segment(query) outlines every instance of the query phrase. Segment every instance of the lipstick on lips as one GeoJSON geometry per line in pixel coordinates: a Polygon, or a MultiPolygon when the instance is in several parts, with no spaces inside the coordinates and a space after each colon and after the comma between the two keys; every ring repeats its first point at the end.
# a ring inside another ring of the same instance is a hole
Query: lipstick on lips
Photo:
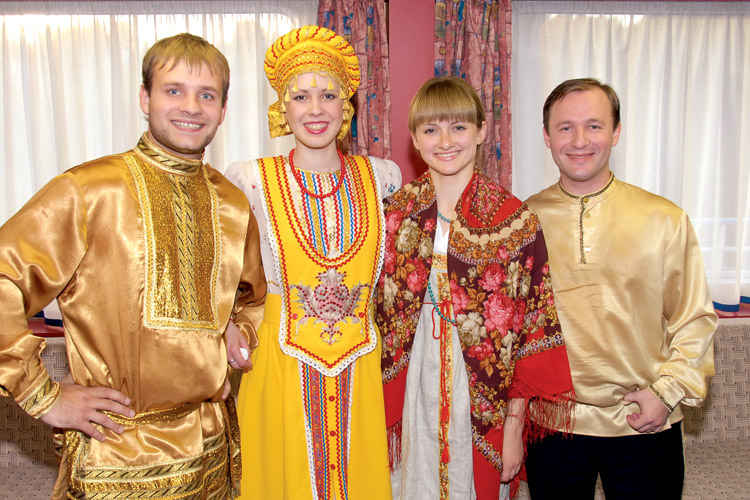
{"type": "Polygon", "coordinates": [[[309,122],[304,124],[305,129],[310,133],[315,134],[320,134],[326,131],[329,125],[328,122],[309,122]]]}

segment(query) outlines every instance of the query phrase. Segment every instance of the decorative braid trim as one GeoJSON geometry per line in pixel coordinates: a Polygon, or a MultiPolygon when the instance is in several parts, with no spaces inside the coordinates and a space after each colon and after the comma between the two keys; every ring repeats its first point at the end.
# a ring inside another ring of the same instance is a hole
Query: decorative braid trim
{"type": "Polygon", "coordinates": [[[68,451],[67,469],[69,490],[67,494],[69,499],[104,500],[137,499],[164,500],[218,498],[231,498],[232,494],[226,495],[230,488],[228,481],[228,454],[226,437],[224,433],[204,439],[204,451],[200,455],[167,463],[146,466],[96,467],[83,467],[83,461],[87,455],[89,438],[78,431],[68,430],[65,436],[65,446],[68,451]],[[223,496],[217,494],[223,492],[223,496]]]}
{"type": "Polygon", "coordinates": [[[516,352],[515,359],[518,360],[528,356],[534,354],[555,348],[560,347],[564,344],[562,334],[559,332],[552,336],[548,335],[541,338],[532,340],[527,342],[516,352]]]}
{"type": "Polygon", "coordinates": [[[144,133],[138,143],[135,149],[135,153],[146,162],[155,167],[173,174],[182,175],[191,175],[196,173],[203,164],[202,155],[200,159],[188,159],[173,155],[165,151],[157,146],[149,140],[146,133],[144,133]]]}
{"type": "Polygon", "coordinates": [[[653,386],[649,386],[648,388],[661,402],[670,412],[674,412],[674,406],[670,405],[666,400],[653,386]]]}
{"type": "Polygon", "coordinates": [[[137,414],[133,417],[127,417],[108,411],[101,411],[116,423],[123,425],[152,425],[161,423],[172,422],[183,418],[194,411],[198,409],[201,403],[187,403],[174,408],[161,409],[137,414]]]}
{"type": "Polygon", "coordinates": [[[576,195],[569,192],[563,187],[561,180],[558,181],[558,185],[563,194],[575,200],[580,200],[579,223],[579,260],[582,265],[587,263],[586,259],[584,237],[584,233],[583,220],[586,209],[586,204],[593,198],[605,192],[610,187],[614,180],[614,175],[610,174],[609,180],[603,188],[596,192],[588,195],[576,195]]]}
{"type": "Polygon", "coordinates": [[[31,394],[19,403],[23,410],[33,417],[38,419],[48,413],[60,397],[60,387],[58,383],[53,381],[48,375],[31,394]]]}
{"type": "Polygon", "coordinates": [[[499,472],[501,472],[503,464],[502,459],[501,452],[497,451],[492,444],[490,444],[474,427],[472,428],[473,444],[475,449],[499,472]]]}

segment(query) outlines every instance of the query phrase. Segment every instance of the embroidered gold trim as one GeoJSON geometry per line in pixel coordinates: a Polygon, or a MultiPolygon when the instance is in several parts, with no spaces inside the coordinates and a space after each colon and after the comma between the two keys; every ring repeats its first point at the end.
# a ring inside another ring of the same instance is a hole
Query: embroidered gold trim
{"type": "Polygon", "coordinates": [[[221,251],[218,212],[218,196],[204,168],[201,175],[190,177],[178,176],[150,167],[137,155],[126,155],[125,160],[133,177],[141,209],[146,257],[144,303],[144,323],[146,327],[157,328],[187,329],[218,332],[218,327],[215,294],[221,251]],[[194,217],[194,214],[210,214],[209,217],[194,217]]]}
{"type": "Polygon", "coordinates": [[[443,254],[433,253],[432,267],[438,270],[447,271],[447,255],[443,254]]]}
{"type": "Polygon", "coordinates": [[[199,169],[203,163],[202,158],[198,159],[188,159],[179,157],[171,154],[158,147],[149,140],[146,133],[144,133],[138,143],[135,151],[138,156],[147,163],[157,168],[173,174],[182,175],[194,175],[199,169]]]}
{"type": "Polygon", "coordinates": [[[570,193],[563,186],[560,179],[558,182],[559,187],[564,194],[573,199],[580,200],[579,225],[579,241],[580,263],[585,264],[587,263],[586,259],[584,243],[584,231],[583,222],[586,206],[586,205],[590,200],[606,191],[614,181],[614,176],[611,172],[609,180],[603,188],[592,194],[581,196],[570,193]]]}
{"type": "Polygon", "coordinates": [[[39,418],[48,412],[57,400],[60,393],[60,388],[58,383],[53,381],[48,376],[32,393],[19,403],[22,409],[34,418],[39,418]]]}
{"type": "Polygon", "coordinates": [[[647,387],[661,402],[670,412],[674,411],[674,407],[668,403],[664,397],[655,389],[651,386],[647,387]]]}
{"type": "Polygon", "coordinates": [[[178,240],[179,251],[177,255],[179,268],[179,290],[184,318],[194,321],[198,318],[198,303],[196,293],[196,285],[194,272],[196,247],[195,220],[191,199],[187,191],[186,178],[175,176],[169,176],[176,227],[176,236],[178,240]]]}
{"type": "Polygon", "coordinates": [[[141,499],[158,500],[220,498],[226,498],[229,490],[227,467],[228,452],[226,438],[224,433],[204,439],[204,452],[198,456],[155,465],[143,466],[103,467],[83,468],[82,461],[87,454],[89,438],[78,431],[66,431],[65,442],[68,452],[68,475],[69,487],[68,498],[73,499],[100,500],[141,499]]]}
{"type": "Polygon", "coordinates": [[[187,403],[178,407],[156,410],[137,414],[133,417],[125,417],[119,414],[108,411],[101,411],[106,415],[116,423],[123,425],[151,425],[168,422],[172,422],[183,418],[200,407],[200,403],[187,403]]]}
{"type": "MultiPolygon", "coordinates": [[[[454,365],[452,337],[454,328],[449,322],[438,320],[440,333],[439,346],[441,361],[439,408],[438,436],[440,457],[439,468],[439,479],[440,499],[445,500],[449,499],[449,474],[450,452],[448,444],[451,408],[453,400],[452,390],[454,365]]],[[[447,272],[439,272],[437,276],[438,299],[439,303],[450,303],[450,285],[447,272]]],[[[433,262],[436,257],[441,254],[433,254],[433,262]]]]}

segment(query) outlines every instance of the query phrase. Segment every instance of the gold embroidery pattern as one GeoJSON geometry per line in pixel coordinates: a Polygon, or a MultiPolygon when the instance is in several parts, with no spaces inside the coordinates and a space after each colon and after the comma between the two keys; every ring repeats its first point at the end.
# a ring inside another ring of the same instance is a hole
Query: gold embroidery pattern
{"type": "Polygon", "coordinates": [[[585,264],[587,263],[585,251],[584,238],[584,232],[583,221],[586,210],[586,204],[593,198],[605,192],[614,181],[614,176],[612,173],[608,182],[602,189],[590,195],[580,196],[568,192],[563,186],[561,181],[558,181],[559,188],[565,195],[573,199],[580,201],[579,224],[579,241],[580,263],[585,264]]]}
{"type": "Polygon", "coordinates": [[[19,403],[22,409],[33,417],[37,418],[44,415],[52,406],[56,401],[60,391],[59,384],[53,381],[48,377],[35,391],[19,403]]]}
{"type": "Polygon", "coordinates": [[[195,222],[193,209],[190,197],[187,191],[186,178],[175,176],[169,176],[170,186],[171,188],[178,242],[180,250],[178,253],[179,273],[180,284],[179,289],[184,315],[188,320],[196,320],[198,316],[197,311],[197,301],[195,277],[193,273],[195,266],[195,222]]]}
{"type": "Polygon", "coordinates": [[[164,464],[136,467],[108,467],[84,468],[81,463],[87,454],[89,438],[78,431],[66,431],[65,444],[68,450],[68,498],[76,500],[106,500],[135,499],[166,500],[187,499],[194,500],[231,498],[228,481],[227,444],[224,433],[204,439],[204,451],[201,455],[164,464]]]}
{"type": "Polygon", "coordinates": [[[144,307],[144,322],[146,327],[218,331],[216,306],[214,298],[221,252],[218,216],[218,196],[209,180],[206,169],[202,169],[202,175],[187,177],[174,174],[150,166],[141,160],[141,156],[134,155],[124,157],[134,179],[143,221],[146,264],[144,307]],[[211,217],[194,218],[194,213],[211,214],[211,217]],[[152,200],[171,200],[172,203],[152,203],[152,200]]]}
{"type": "Polygon", "coordinates": [[[195,174],[199,169],[202,164],[202,159],[187,159],[171,155],[155,146],[148,138],[144,132],[135,150],[138,156],[147,163],[159,169],[176,174],[188,175],[195,174]]]}
{"type": "Polygon", "coordinates": [[[162,423],[173,422],[183,418],[197,409],[201,403],[187,403],[174,408],[161,409],[137,414],[133,417],[125,417],[119,414],[108,411],[101,411],[116,423],[123,425],[150,425],[162,423]]]}
{"type": "MultiPolygon", "coordinates": [[[[454,362],[453,358],[452,335],[453,325],[438,317],[440,335],[439,342],[441,365],[439,404],[440,410],[438,432],[439,449],[440,453],[439,474],[440,500],[445,500],[449,499],[449,472],[450,454],[448,440],[450,421],[450,414],[452,402],[452,385],[454,362]]],[[[450,286],[447,272],[439,272],[437,276],[438,300],[440,304],[450,304],[450,286]]],[[[447,261],[443,255],[433,254],[433,263],[437,262],[438,267],[447,261]]],[[[445,312],[453,316],[450,305],[445,312]]]]}
{"type": "MultiPolygon", "coordinates": [[[[432,267],[440,271],[446,272],[448,268],[447,265],[447,254],[441,254],[435,253],[434,255],[433,253],[432,267]]],[[[448,295],[448,299],[450,299],[450,295],[448,295]]]]}
{"type": "MultiPolygon", "coordinates": [[[[232,488],[231,490],[233,497],[239,496],[240,481],[242,474],[241,451],[241,443],[239,423],[235,402],[233,398],[228,397],[221,406],[224,417],[225,425],[225,431],[227,438],[229,462],[229,475],[232,488]]],[[[228,498],[227,496],[217,497],[215,498],[228,498]]]]}
{"type": "Polygon", "coordinates": [[[647,387],[661,402],[670,412],[674,411],[674,406],[670,405],[662,395],[655,389],[651,386],[647,387]]]}

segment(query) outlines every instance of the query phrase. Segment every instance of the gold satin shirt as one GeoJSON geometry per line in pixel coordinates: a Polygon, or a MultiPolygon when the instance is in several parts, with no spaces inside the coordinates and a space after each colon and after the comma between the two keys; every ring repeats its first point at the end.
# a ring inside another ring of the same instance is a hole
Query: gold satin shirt
{"type": "Polygon", "coordinates": [[[539,216],[547,243],[555,299],[570,362],[574,387],[577,396],[574,433],[598,436],[618,436],[639,434],[626,421],[627,414],[639,411],[637,404],[623,401],[625,394],[634,390],[650,388],[672,411],[665,428],[683,419],[679,404],[701,406],[713,371],[713,334],[717,321],[708,292],[700,247],[686,213],[670,201],[612,177],[608,185],[599,192],[584,196],[576,196],[565,192],[558,182],[525,201],[539,216]]]}
{"type": "Polygon", "coordinates": [[[217,466],[222,453],[226,463],[225,417],[218,405],[204,402],[221,393],[227,373],[226,347],[223,335],[231,313],[236,315],[234,321],[255,346],[255,327],[262,313],[265,284],[261,263],[257,225],[244,194],[209,165],[172,156],[150,144],[145,135],[134,150],[79,165],[52,180],[0,229],[0,394],[13,397],[31,416],[40,417],[55,403],[58,393],[39,357],[46,341],[31,334],[27,320],[57,296],[63,317],[69,365],[74,381],[79,385],[115,388],[128,396],[135,414],[143,416],[137,425],[126,425],[122,436],[102,428],[107,441],[83,439],[85,446],[74,459],[72,478],[83,492],[108,491],[107,481],[87,482],[84,473],[106,467],[114,471],[107,479],[151,491],[153,499],[175,486],[205,488],[214,480],[205,466],[217,466]],[[149,476],[148,465],[163,465],[164,472],[149,476]],[[142,466],[144,473],[133,475],[133,466],[142,466]]]}

